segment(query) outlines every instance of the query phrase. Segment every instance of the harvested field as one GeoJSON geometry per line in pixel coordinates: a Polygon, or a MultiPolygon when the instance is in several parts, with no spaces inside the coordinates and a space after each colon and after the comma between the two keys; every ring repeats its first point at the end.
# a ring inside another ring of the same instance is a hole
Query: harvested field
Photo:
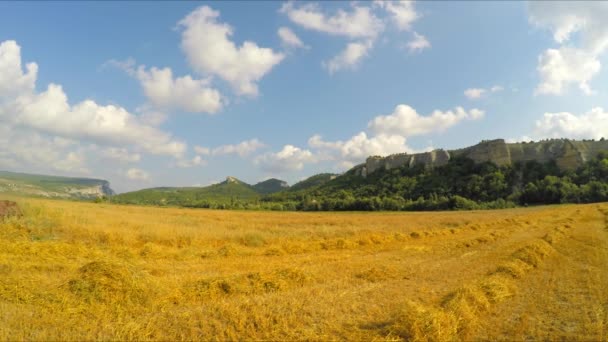
{"type": "Polygon", "coordinates": [[[156,208],[29,199],[17,199],[24,215],[9,217],[0,222],[0,340],[220,340],[253,339],[278,340],[554,340],[607,340],[608,331],[608,204],[552,206],[493,211],[413,213],[301,213],[224,211],[156,208]]]}

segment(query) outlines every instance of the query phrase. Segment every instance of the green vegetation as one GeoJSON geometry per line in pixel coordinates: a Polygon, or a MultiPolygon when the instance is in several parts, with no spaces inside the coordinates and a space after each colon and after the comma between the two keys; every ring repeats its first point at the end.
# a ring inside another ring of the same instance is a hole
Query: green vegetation
{"type": "Polygon", "coordinates": [[[176,188],[166,187],[147,189],[117,195],[112,197],[111,201],[115,203],[177,206],[226,209],[227,208],[239,208],[245,203],[251,203],[256,201],[260,198],[261,194],[252,186],[232,177],[228,177],[226,181],[205,187],[188,187],[176,188]]]}
{"type": "Polygon", "coordinates": [[[295,184],[287,190],[291,192],[299,191],[315,187],[322,185],[339,176],[338,174],[325,173],[321,173],[310,177],[295,184]]]}
{"type": "Polygon", "coordinates": [[[98,179],[75,178],[41,175],[19,173],[0,171],[0,193],[4,193],[16,195],[80,199],[90,199],[105,196],[109,196],[114,194],[107,181],[98,179]]]}
{"type": "Polygon", "coordinates": [[[231,177],[222,183],[203,188],[160,188],[143,190],[115,196],[112,201],[118,203],[163,205],[205,208],[328,211],[360,210],[365,211],[388,210],[460,210],[505,208],[540,204],[608,202],[608,154],[600,153],[596,158],[587,162],[576,171],[562,172],[554,162],[541,163],[532,161],[499,167],[491,162],[475,163],[470,159],[462,157],[453,158],[447,165],[433,168],[425,168],[421,165],[411,168],[406,166],[389,170],[379,170],[366,178],[359,176],[352,170],[340,176],[329,174],[315,175],[289,188],[280,180],[272,179],[252,186],[231,177]],[[285,190],[272,193],[270,192],[280,188],[285,190]]]}
{"type": "Polygon", "coordinates": [[[290,186],[284,181],[272,178],[265,181],[260,182],[252,186],[258,193],[263,194],[269,194],[277,192],[284,190],[290,186]]]}
{"type": "Polygon", "coordinates": [[[388,170],[380,170],[365,178],[355,175],[352,170],[341,176],[322,185],[301,191],[279,193],[265,197],[262,201],[295,204],[297,210],[444,210],[504,208],[532,204],[581,203],[608,201],[608,154],[600,153],[596,158],[587,162],[575,172],[561,172],[554,162],[542,163],[532,161],[500,167],[490,162],[476,164],[470,159],[460,157],[452,159],[447,165],[430,169],[425,168],[421,165],[411,168],[405,167],[388,170]]]}

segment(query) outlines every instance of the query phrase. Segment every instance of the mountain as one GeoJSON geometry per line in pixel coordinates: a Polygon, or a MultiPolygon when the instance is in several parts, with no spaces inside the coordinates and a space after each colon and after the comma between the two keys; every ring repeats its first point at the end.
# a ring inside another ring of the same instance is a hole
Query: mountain
{"type": "Polygon", "coordinates": [[[334,179],[340,175],[338,174],[326,173],[322,173],[310,177],[295,184],[288,189],[288,191],[293,192],[307,189],[319,186],[324,184],[334,179]]]}
{"type": "Polygon", "coordinates": [[[371,174],[380,169],[387,170],[404,166],[411,167],[422,165],[427,168],[446,165],[451,158],[462,157],[469,158],[476,163],[491,162],[499,166],[510,165],[519,162],[535,161],[541,163],[554,161],[560,169],[573,171],[582,166],[585,162],[593,159],[599,152],[608,150],[608,141],[603,138],[597,141],[591,140],[552,139],[534,142],[506,143],[504,139],[487,140],[473,146],[455,150],[447,150],[439,149],[423,153],[411,154],[403,153],[390,155],[385,157],[373,156],[367,158],[366,162],[353,168],[353,172],[364,177],[371,174]]]}
{"type": "Polygon", "coordinates": [[[107,181],[98,179],[62,177],[54,176],[31,174],[0,171],[0,193],[31,196],[35,196],[55,198],[78,199],[92,199],[107,196],[112,196],[114,192],[107,181]]]}
{"type": "Polygon", "coordinates": [[[271,179],[252,186],[234,177],[229,176],[223,182],[205,187],[166,187],[146,189],[117,195],[112,198],[112,202],[127,204],[144,204],[185,206],[194,207],[223,207],[227,205],[233,205],[236,203],[248,203],[257,201],[264,194],[275,192],[280,188],[283,188],[288,184],[283,181],[276,179],[271,179]]]}
{"type": "Polygon", "coordinates": [[[274,193],[288,189],[289,187],[288,183],[284,181],[274,178],[266,180],[253,185],[253,187],[258,193],[263,194],[269,194],[274,193]]]}
{"type": "Polygon", "coordinates": [[[608,201],[608,144],[603,138],[599,141],[578,141],[563,139],[554,139],[537,142],[508,144],[501,140],[485,141],[477,145],[454,151],[439,150],[418,154],[398,154],[385,157],[369,157],[365,164],[358,165],[341,175],[319,185],[298,190],[297,184],[286,191],[269,195],[261,199],[266,203],[280,203],[285,207],[300,210],[434,210],[500,208],[531,204],[584,203],[608,201]]]}

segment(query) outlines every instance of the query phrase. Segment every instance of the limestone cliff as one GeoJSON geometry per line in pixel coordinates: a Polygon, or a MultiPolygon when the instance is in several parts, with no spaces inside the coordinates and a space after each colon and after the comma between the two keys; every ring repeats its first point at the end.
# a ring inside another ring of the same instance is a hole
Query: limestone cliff
{"type": "Polygon", "coordinates": [[[502,139],[495,140],[483,141],[479,144],[461,149],[447,151],[440,149],[429,152],[414,154],[403,153],[391,155],[386,157],[374,156],[368,157],[365,163],[354,167],[355,174],[365,177],[380,169],[387,170],[404,166],[412,167],[418,165],[429,167],[441,166],[447,164],[450,159],[459,156],[467,157],[478,163],[489,161],[499,165],[509,165],[519,161],[523,162],[530,161],[547,162],[554,159],[561,170],[573,170],[594,157],[601,151],[608,151],[608,141],[604,140],[598,141],[580,141],[565,139],[554,139],[537,142],[507,143],[502,139]]]}

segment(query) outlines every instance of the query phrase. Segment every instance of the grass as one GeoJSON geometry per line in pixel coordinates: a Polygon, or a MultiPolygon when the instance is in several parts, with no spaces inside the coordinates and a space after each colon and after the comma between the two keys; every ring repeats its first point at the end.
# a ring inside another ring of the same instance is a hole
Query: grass
{"type": "Polygon", "coordinates": [[[608,280],[608,204],[537,207],[495,211],[412,213],[312,213],[223,211],[143,207],[18,198],[24,216],[0,219],[0,340],[407,340],[424,341],[557,339],[564,340],[606,340],[608,336],[608,293],[603,289],[608,280]]]}

